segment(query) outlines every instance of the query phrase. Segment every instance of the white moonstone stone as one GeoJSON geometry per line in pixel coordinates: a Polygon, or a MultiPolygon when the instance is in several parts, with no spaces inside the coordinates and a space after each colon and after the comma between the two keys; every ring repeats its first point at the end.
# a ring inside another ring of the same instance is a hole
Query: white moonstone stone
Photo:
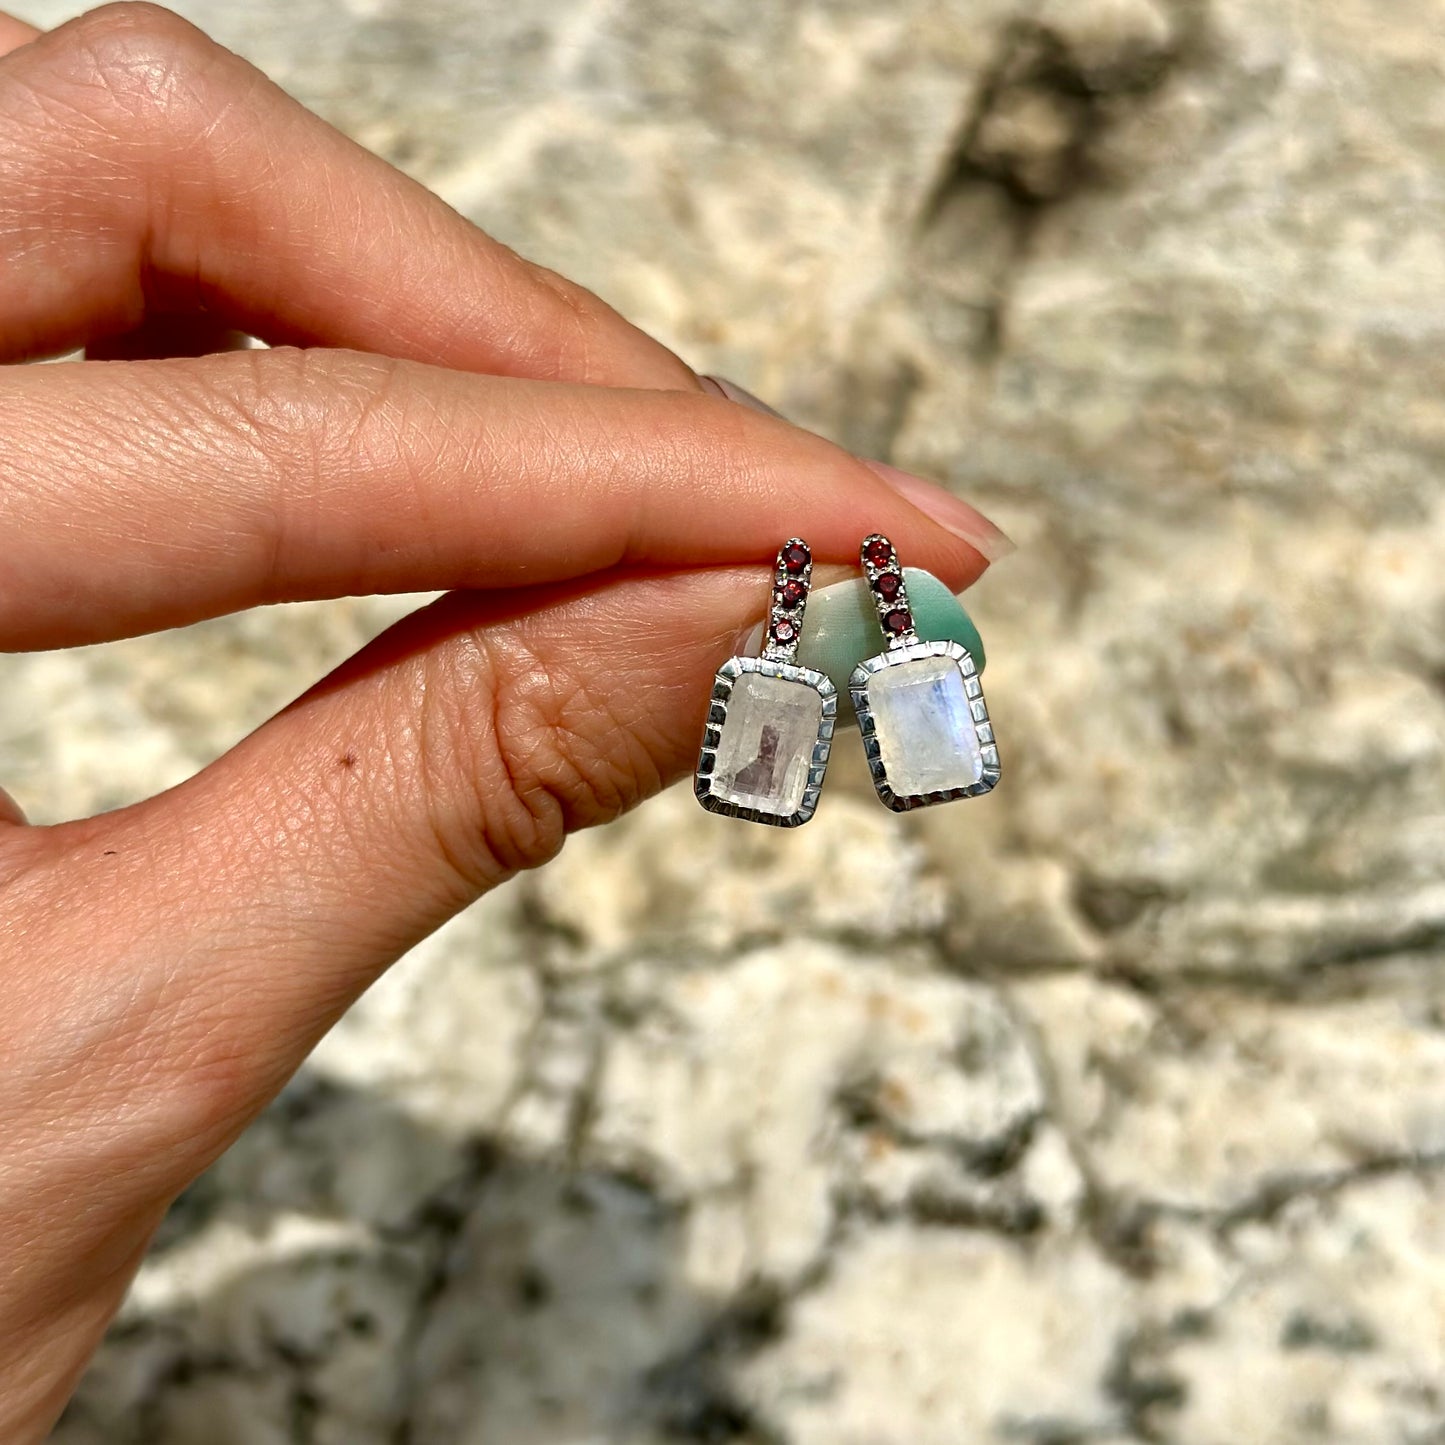
{"type": "Polygon", "coordinates": [[[982,780],[983,756],[959,664],[946,656],[912,661],[884,669],[870,676],[867,693],[889,786],[896,796],[914,796],[970,786],[982,780]]]}
{"type": "Polygon", "coordinates": [[[812,686],[755,673],[743,673],[734,683],[718,747],[714,772],[713,795],[742,806],[784,816],[795,813],[801,805],[822,716],[822,697],[812,686]]]}

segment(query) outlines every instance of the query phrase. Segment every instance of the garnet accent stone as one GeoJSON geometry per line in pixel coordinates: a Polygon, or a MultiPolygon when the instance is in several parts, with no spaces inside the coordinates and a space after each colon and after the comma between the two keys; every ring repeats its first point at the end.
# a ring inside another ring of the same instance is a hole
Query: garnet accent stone
{"type": "Polygon", "coordinates": [[[883,620],[884,628],[892,634],[899,635],[911,630],[913,625],[911,614],[908,610],[899,608],[888,612],[883,620]]]}
{"type": "Polygon", "coordinates": [[[787,572],[795,574],[803,571],[810,559],[810,554],[806,548],[795,543],[782,551],[782,561],[787,572]]]}
{"type": "Polygon", "coordinates": [[[901,586],[901,577],[896,573],[884,573],[875,578],[874,585],[879,594],[886,600],[890,600],[898,594],[901,586]]]}
{"type": "Polygon", "coordinates": [[[876,539],[868,544],[864,553],[866,560],[877,569],[888,566],[892,558],[892,547],[888,541],[881,539],[876,539]]]}
{"type": "Polygon", "coordinates": [[[785,619],[780,619],[774,623],[772,631],[775,638],[781,643],[788,643],[793,641],[797,634],[797,629],[793,623],[785,619]]]}
{"type": "Polygon", "coordinates": [[[806,595],[806,590],[802,583],[795,580],[789,580],[780,588],[779,599],[782,605],[790,608],[798,605],[806,595]]]}

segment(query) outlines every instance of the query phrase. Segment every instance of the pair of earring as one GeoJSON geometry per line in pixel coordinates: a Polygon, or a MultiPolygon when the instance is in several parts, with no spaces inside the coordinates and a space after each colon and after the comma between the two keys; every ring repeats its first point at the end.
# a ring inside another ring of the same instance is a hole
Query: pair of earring
{"type": "MultiPolygon", "coordinates": [[[[814,816],[829,758],[837,710],[837,691],[825,673],[797,664],[797,650],[811,581],[812,555],[804,541],[791,537],[778,552],[764,649],[760,657],[731,657],[716,673],[695,780],[695,792],[704,809],[728,816],[783,827],[799,826],[814,816]]],[[[857,663],[848,686],[879,800],[895,811],[986,793],[999,781],[999,758],[975,662],[966,648],[955,642],[925,642],[917,636],[896,551],[887,537],[873,533],[861,543],[861,562],[886,642],[885,651],[857,663]]]]}

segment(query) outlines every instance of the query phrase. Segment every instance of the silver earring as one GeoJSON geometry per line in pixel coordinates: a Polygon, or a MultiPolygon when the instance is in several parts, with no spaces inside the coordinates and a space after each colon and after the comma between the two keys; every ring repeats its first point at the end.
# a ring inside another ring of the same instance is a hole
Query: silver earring
{"type": "Polygon", "coordinates": [[[704,808],[723,815],[776,826],[793,827],[807,822],[815,811],[830,752],[837,707],[836,689],[824,673],[796,664],[796,654],[813,570],[811,552],[801,539],[791,538],[778,550],[765,645],[761,657],[732,657],[716,673],[695,780],[695,793],[704,808]]]}
{"type": "Polygon", "coordinates": [[[873,533],[861,543],[861,560],[887,644],[883,653],[858,663],[850,678],[850,692],[876,790],[882,803],[896,811],[987,793],[1000,779],[999,756],[976,667],[967,649],[954,642],[924,642],[917,635],[895,549],[886,537],[873,533]]]}

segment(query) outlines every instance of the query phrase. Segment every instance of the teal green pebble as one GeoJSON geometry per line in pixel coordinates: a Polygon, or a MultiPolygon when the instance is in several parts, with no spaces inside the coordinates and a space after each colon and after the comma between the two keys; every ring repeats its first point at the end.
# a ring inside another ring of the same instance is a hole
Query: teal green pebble
{"type": "MultiPolygon", "coordinates": [[[[861,579],[817,590],[807,605],[798,656],[800,664],[826,672],[840,694],[840,711],[850,715],[849,680],[856,663],[884,651],[886,643],[867,584],[861,579]]],[[[935,576],[919,569],[904,568],[904,577],[916,631],[924,641],[956,641],[968,650],[981,673],[985,665],[985,652],[980,633],[956,596],[935,576]]]]}

